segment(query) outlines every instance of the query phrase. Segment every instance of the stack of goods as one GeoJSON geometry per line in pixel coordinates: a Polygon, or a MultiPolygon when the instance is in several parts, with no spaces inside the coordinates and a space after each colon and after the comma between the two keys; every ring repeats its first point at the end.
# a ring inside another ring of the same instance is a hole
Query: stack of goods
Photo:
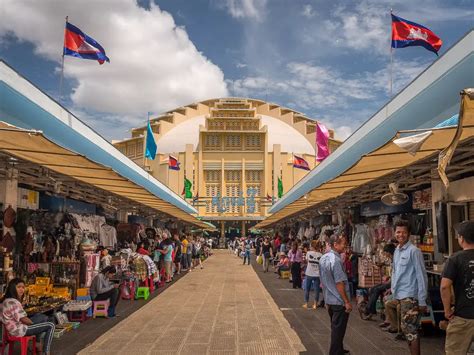
{"type": "Polygon", "coordinates": [[[40,313],[60,307],[70,299],[69,289],[66,287],[54,287],[51,283],[51,279],[47,277],[37,277],[34,285],[28,285],[26,292],[26,300],[27,305],[25,308],[26,312],[30,314],[35,313],[40,313]]]}
{"type": "Polygon", "coordinates": [[[368,257],[360,257],[358,265],[359,283],[359,287],[364,288],[369,288],[381,283],[382,281],[382,268],[376,265],[374,261],[368,257]]]}

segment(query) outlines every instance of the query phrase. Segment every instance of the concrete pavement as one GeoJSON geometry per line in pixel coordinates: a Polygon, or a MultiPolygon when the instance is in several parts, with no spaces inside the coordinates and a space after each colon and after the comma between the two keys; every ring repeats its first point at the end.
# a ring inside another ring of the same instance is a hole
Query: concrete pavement
{"type": "Polygon", "coordinates": [[[242,260],[230,254],[225,250],[217,250],[204,264],[204,270],[195,270],[179,280],[150,302],[106,332],[79,354],[128,354],[132,353],[139,354],[295,354],[306,351],[300,339],[283,315],[251,266],[242,266],[242,260]]]}

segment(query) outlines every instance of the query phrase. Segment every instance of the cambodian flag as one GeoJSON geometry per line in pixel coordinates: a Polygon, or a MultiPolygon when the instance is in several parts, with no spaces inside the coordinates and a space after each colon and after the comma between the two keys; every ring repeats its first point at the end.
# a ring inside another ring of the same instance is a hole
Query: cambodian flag
{"type": "Polygon", "coordinates": [[[174,156],[169,155],[168,164],[168,168],[174,170],[180,170],[180,164],[177,158],[173,157],[174,156]]]}
{"type": "Polygon", "coordinates": [[[421,25],[396,16],[392,14],[392,48],[402,48],[410,46],[422,46],[438,55],[438,52],[443,43],[441,39],[429,29],[421,25]]]}
{"type": "Polygon", "coordinates": [[[311,170],[307,161],[301,157],[294,155],[293,158],[293,167],[305,170],[311,170]]]}
{"type": "Polygon", "coordinates": [[[102,65],[105,61],[110,62],[109,58],[106,55],[104,48],[96,41],[81,31],[80,29],[68,22],[66,22],[65,36],[64,41],[64,46],[63,55],[67,55],[84,59],[96,60],[102,65]]]}

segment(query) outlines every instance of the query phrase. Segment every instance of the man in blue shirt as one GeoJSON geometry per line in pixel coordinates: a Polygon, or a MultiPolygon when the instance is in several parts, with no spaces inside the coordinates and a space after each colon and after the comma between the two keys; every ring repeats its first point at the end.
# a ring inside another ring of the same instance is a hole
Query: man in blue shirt
{"type": "Polygon", "coordinates": [[[320,258],[320,276],[321,282],[324,286],[323,291],[325,303],[331,320],[331,342],[329,355],[342,355],[350,352],[343,349],[343,341],[345,334],[349,317],[349,313],[353,310],[350,301],[350,295],[348,279],[344,269],[340,254],[346,249],[346,237],[339,235],[332,235],[329,240],[331,250],[320,258]]]}
{"type": "Polygon", "coordinates": [[[408,222],[401,220],[395,224],[395,236],[399,244],[394,253],[392,270],[391,287],[394,300],[388,302],[394,302],[397,306],[393,307],[386,307],[386,312],[391,324],[392,329],[398,329],[397,305],[399,305],[400,311],[400,328],[408,342],[409,348],[412,355],[420,354],[420,344],[418,334],[418,330],[420,326],[422,314],[426,311],[427,289],[427,276],[423,257],[420,249],[419,249],[409,241],[410,233],[410,228],[408,222]]]}

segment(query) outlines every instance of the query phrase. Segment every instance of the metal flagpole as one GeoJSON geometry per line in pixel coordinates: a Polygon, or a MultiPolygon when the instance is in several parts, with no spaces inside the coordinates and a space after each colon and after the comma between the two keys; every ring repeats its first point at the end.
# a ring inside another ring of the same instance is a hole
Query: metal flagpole
{"type": "MultiPolygon", "coordinates": [[[[148,167],[148,161],[147,154],[147,149],[148,131],[148,126],[150,122],[150,112],[147,112],[147,126],[146,131],[145,142],[144,159],[145,157],[144,166],[147,167],[148,167]]],[[[149,172],[148,173],[149,175],[149,172]]]]}
{"type": "MultiPolygon", "coordinates": [[[[61,71],[60,75],[59,92],[59,96],[58,100],[61,104],[62,96],[63,85],[64,69],[64,40],[63,43],[62,55],[61,64],[61,71]]],[[[66,16],[65,21],[66,22],[65,29],[65,35],[66,33],[66,29],[68,21],[68,16],[66,16]]],[[[64,39],[65,41],[65,38],[64,39]]]]}
{"type": "MultiPolygon", "coordinates": [[[[390,98],[392,98],[393,92],[393,50],[392,43],[392,39],[391,37],[390,44],[390,98]]],[[[394,10],[390,9],[390,18],[392,22],[392,18],[391,16],[394,10]]],[[[392,35],[391,36],[392,38],[392,35]]]]}

